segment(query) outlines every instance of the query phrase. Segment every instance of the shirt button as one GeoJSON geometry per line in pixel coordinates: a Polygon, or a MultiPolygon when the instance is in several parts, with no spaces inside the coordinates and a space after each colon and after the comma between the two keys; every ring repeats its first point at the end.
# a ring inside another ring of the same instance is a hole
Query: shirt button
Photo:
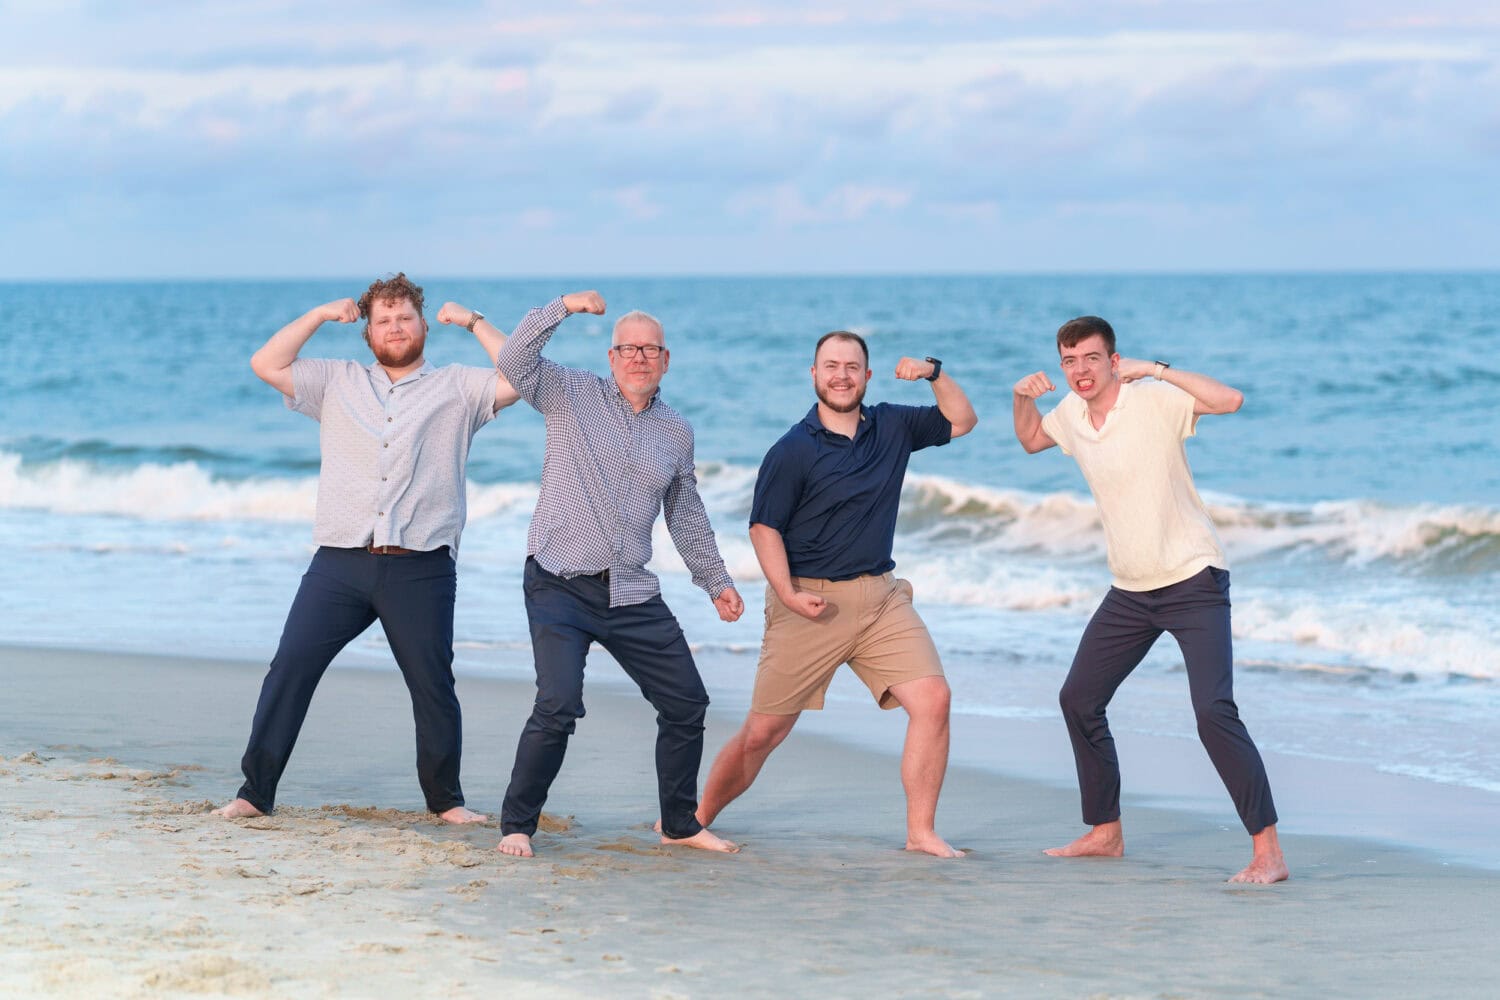
{"type": "Polygon", "coordinates": [[[378,516],[384,517],[384,512],[382,511],[380,512],[378,512],[378,516]]]}
{"type": "Polygon", "coordinates": [[[383,444],[384,449],[389,447],[389,442],[383,444]]]}
{"type": "Polygon", "coordinates": [[[383,482],[387,481],[387,477],[383,477],[385,476],[381,477],[381,481],[383,482]]]}
{"type": "Polygon", "coordinates": [[[388,417],[388,422],[393,422],[393,418],[392,417],[388,417]]]}

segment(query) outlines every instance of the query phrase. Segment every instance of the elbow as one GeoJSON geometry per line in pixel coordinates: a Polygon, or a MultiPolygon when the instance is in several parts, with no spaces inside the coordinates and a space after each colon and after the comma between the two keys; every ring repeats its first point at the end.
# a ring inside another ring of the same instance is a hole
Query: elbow
{"type": "Polygon", "coordinates": [[[1243,393],[1238,390],[1230,389],[1221,407],[1218,411],[1221,414],[1227,414],[1239,411],[1243,403],[1243,393]]]}
{"type": "Polygon", "coordinates": [[[263,381],[270,383],[276,374],[275,369],[264,356],[262,352],[256,352],[250,360],[250,366],[254,374],[263,381]]]}
{"type": "Polygon", "coordinates": [[[955,421],[951,421],[951,438],[959,438],[973,431],[979,422],[977,415],[971,412],[963,418],[955,421]]]}

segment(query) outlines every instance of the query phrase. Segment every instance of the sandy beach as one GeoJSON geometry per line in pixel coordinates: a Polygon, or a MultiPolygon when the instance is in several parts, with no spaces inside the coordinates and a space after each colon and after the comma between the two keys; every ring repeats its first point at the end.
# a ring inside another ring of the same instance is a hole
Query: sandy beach
{"type": "MultiPolygon", "coordinates": [[[[961,725],[939,826],[969,857],[949,863],[901,852],[902,812],[895,757],[799,730],[772,759],[757,786],[715,825],[745,846],[737,857],[662,848],[649,828],[654,816],[651,713],[644,701],[595,684],[530,862],[498,855],[499,822],[452,829],[423,812],[414,774],[409,701],[395,672],[335,668],[322,683],[272,817],[230,823],[208,813],[231,796],[263,664],[0,647],[6,688],[0,723],[0,996],[506,996],[537,989],[551,996],[1327,997],[1492,996],[1500,971],[1492,934],[1500,915],[1500,871],[1368,840],[1282,833],[1294,879],[1278,887],[1229,886],[1222,880],[1248,858],[1248,838],[1221,817],[1145,805],[1127,794],[1127,857],[1119,861],[1054,861],[1039,851],[1078,832],[1075,792],[1059,784],[1018,780],[966,765],[964,746],[983,733],[961,725]]],[[[497,813],[530,685],[463,676],[466,790],[471,808],[497,813]]],[[[998,745],[1021,748],[1031,730],[1002,720],[984,720],[998,745]]],[[[709,719],[709,754],[733,729],[740,711],[724,705],[709,719]]],[[[601,655],[598,673],[618,670],[601,655]]],[[[1432,816],[1435,825],[1470,817],[1432,816]]]]}

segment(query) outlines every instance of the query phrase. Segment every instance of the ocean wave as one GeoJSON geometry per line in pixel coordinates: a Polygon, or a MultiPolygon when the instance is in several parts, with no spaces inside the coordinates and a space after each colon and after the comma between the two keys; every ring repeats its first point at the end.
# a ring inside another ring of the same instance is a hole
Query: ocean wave
{"type": "MultiPolygon", "coordinates": [[[[23,462],[20,455],[0,451],[0,509],[40,510],[63,515],[104,515],[155,521],[312,521],[317,495],[317,476],[232,479],[216,476],[197,461],[149,462],[120,468],[72,458],[33,463],[23,462]]],[[[470,484],[467,492],[470,520],[506,514],[529,514],[538,495],[535,484],[470,484]]]]}
{"type": "MultiPolygon", "coordinates": [[[[1423,572],[1442,574],[1474,574],[1500,571],[1500,509],[1471,505],[1394,505],[1365,500],[1341,500],[1302,505],[1265,503],[1207,494],[1205,502],[1232,560],[1269,555],[1310,555],[1340,565],[1358,567],[1384,562],[1423,572]]],[[[1103,554],[1103,529],[1092,498],[1063,492],[1038,494],[1017,490],[997,490],[931,476],[908,476],[898,530],[938,548],[950,545],[989,548],[997,552],[1046,552],[1054,555],[1103,554]]]]}
{"type": "MultiPolygon", "coordinates": [[[[1278,504],[1209,494],[1204,497],[1232,561],[1268,556],[1280,560],[1317,559],[1345,568],[1385,564],[1398,570],[1433,575],[1473,575],[1500,572],[1500,509],[1475,505],[1391,504],[1355,499],[1306,504],[1278,504]]],[[[65,456],[42,460],[0,450],[0,509],[39,509],[61,514],[102,514],[156,520],[312,520],[317,476],[232,476],[216,473],[223,456],[121,464],[124,452],[98,442],[80,442],[65,456]]],[[[988,564],[1021,555],[1091,565],[1102,562],[1104,538],[1093,498],[1064,491],[1045,493],[987,487],[942,477],[909,475],[904,489],[896,549],[898,559],[936,565],[960,604],[963,589],[1005,583],[988,564]]],[[[740,537],[752,503],[756,468],[707,460],[698,466],[699,488],[724,541],[740,537]]],[[[539,490],[536,483],[471,483],[468,490],[470,520],[528,516],[539,490]]],[[[1042,607],[1070,600],[1073,587],[1029,598],[1042,607]]]]}

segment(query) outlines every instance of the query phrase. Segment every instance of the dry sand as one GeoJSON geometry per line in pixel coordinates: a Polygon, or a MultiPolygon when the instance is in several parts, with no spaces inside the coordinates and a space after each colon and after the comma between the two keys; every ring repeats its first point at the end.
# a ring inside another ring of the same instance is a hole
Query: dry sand
{"type": "MultiPolygon", "coordinates": [[[[551,821],[531,862],[498,855],[499,823],[453,829],[422,812],[415,780],[409,702],[395,672],[334,669],[323,682],[272,817],[230,823],[208,813],[231,796],[263,665],[0,647],[0,996],[395,996],[784,997],[1265,997],[1494,996],[1500,986],[1500,875],[1361,840],[1283,835],[1294,878],[1280,887],[1229,886],[1221,880],[1249,856],[1243,830],[1201,814],[1127,806],[1128,857],[1119,861],[1057,861],[1038,852],[1078,831],[1074,792],[957,767],[945,788],[940,828],[971,856],[949,863],[900,852],[902,807],[895,758],[797,732],[773,758],[756,787],[715,826],[745,846],[732,858],[660,846],[653,835],[652,719],[643,700],[595,690],[550,803],[551,821]]],[[[528,684],[461,678],[466,727],[465,786],[471,808],[496,812],[531,692],[528,684]]],[[[738,720],[731,712],[710,718],[710,754],[738,720]]]]}

